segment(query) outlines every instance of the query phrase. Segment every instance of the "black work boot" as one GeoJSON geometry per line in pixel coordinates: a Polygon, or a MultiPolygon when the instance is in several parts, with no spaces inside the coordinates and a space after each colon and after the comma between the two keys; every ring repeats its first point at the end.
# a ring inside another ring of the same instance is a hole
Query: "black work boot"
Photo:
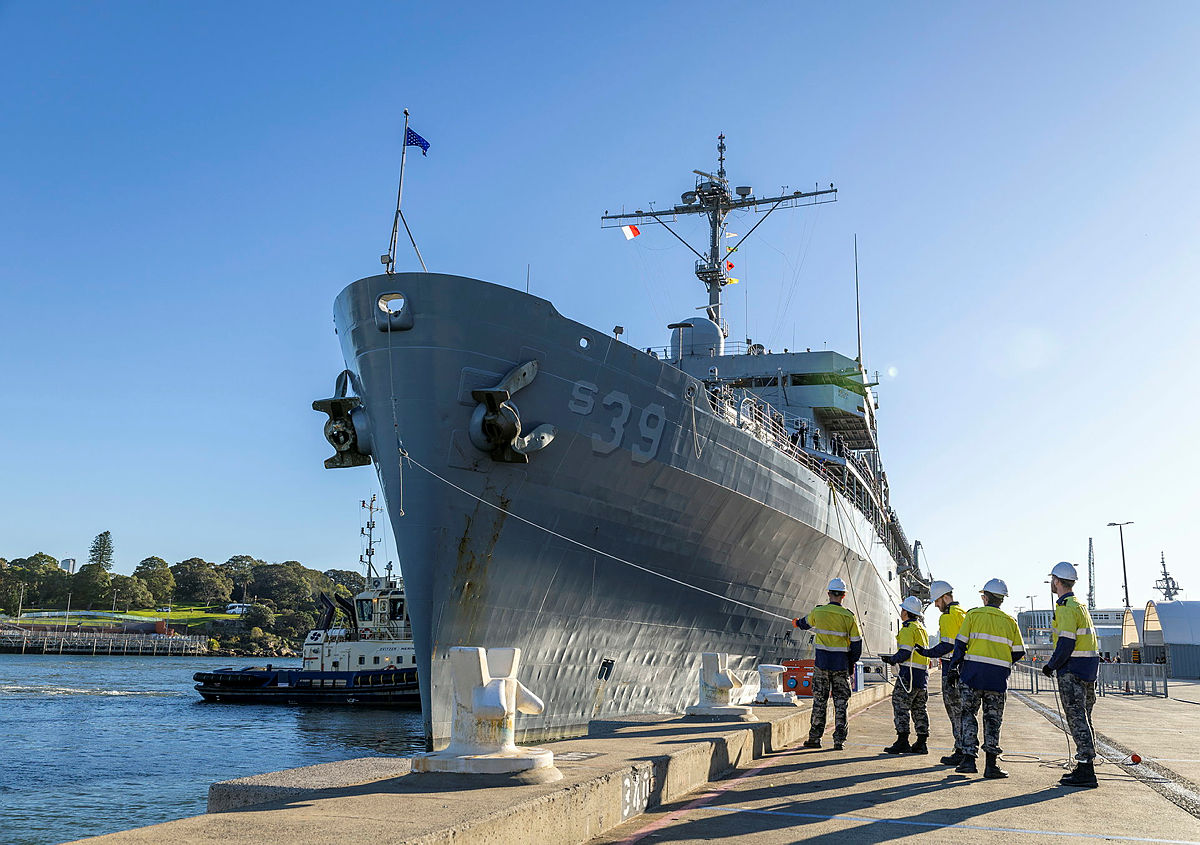
{"type": "Polygon", "coordinates": [[[820,738],[813,738],[810,736],[802,745],[802,747],[807,748],[820,748],[821,746],[820,738]]]}
{"type": "Polygon", "coordinates": [[[1068,786],[1086,788],[1098,788],[1098,782],[1095,774],[1093,761],[1080,761],[1072,772],[1062,778],[1060,782],[1063,786],[1068,786]]]}
{"type": "Polygon", "coordinates": [[[998,758],[998,754],[987,753],[984,774],[984,778],[993,779],[1008,778],[1008,774],[1005,770],[1000,769],[997,762],[998,758]]]}
{"type": "Polygon", "coordinates": [[[968,774],[977,773],[976,758],[972,755],[968,755],[964,753],[961,761],[957,766],[955,770],[956,773],[968,774]]]}
{"type": "Polygon", "coordinates": [[[838,751],[844,750],[844,740],[836,740],[835,738],[833,745],[833,750],[838,751]]]}
{"type": "Polygon", "coordinates": [[[927,741],[928,734],[917,734],[917,739],[912,745],[908,753],[924,755],[928,754],[927,741]]]}
{"type": "Polygon", "coordinates": [[[940,758],[941,764],[949,766],[958,766],[963,760],[964,756],[963,752],[956,747],[952,754],[940,758]]]}
{"type": "Polygon", "coordinates": [[[890,754],[899,754],[908,753],[912,750],[908,740],[909,734],[908,732],[897,733],[897,741],[892,745],[884,748],[884,752],[890,754]]]}

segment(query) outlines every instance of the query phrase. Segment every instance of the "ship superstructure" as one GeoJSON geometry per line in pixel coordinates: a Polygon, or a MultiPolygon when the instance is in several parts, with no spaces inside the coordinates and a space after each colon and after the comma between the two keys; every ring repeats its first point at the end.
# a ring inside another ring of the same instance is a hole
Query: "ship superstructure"
{"type": "Polygon", "coordinates": [[[325,435],[336,451],[329,468],[374,464],[391,514],[405,583],[429,739],[437,747],[448,736],[450,692],[446,655],[452,645],[517,646],[523,648],[524,681],[547,702],[544,714],[518,722],[528,740],[580,733],[591,719],[624,713],[680,712],[693,701],[700,652],[727,651],[735,668],[812,655],[811,638],[793,631],[790,620],[821,601],[832,576],[847,578],[869,651],[889,647],[901,593],[924,594],[926,581],[893,510],[877,443],[874,395],[860,361],[829,351],[777,354],[728,342],[719,294],[728,281],[723,244],[725,214],[738,209],[773,210],[834,199],[832,187],[757,199],[750,188],[728,188],[722,136],[716,174],[703,173],[672,211],[605,215],[604,225],[663,225],[684,214],[705,214],[711,236],[694,269],[710,296],[703,315],[672,324],[669,349],[639,349],[559,314],[549,302],[514,289],[459,276],[430,273],[387,273],[355,281],[335,301],[335,321],[346,365],[333,397],[313,404],[329,415],[325,435]]]}

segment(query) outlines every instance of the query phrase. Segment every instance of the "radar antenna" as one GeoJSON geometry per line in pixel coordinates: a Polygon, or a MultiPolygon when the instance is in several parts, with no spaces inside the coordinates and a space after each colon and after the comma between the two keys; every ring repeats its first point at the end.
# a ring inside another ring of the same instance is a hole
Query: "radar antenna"
{"type": "Polygon", "coordinates": [[[775,209],[822,204],[836,201],[837,190],[832,183],[827,189],[814,188],[812,192],[796,191],[768,197],[755,197],[751,187],[737,187],[731,195],[725,167],[725,136],[721,133],[718,137],[718,169],[715,175],[697,170],[695,188],[681,194],[681,204],[674,205],[669,211],[637,210],[633,213],[603,214],[601,220],[601,228],[614,228],[626,225],[645,225],[660,224],[697,256],[695,272],[709,293],[709,312],[716,323],[724,329],[721,317],[721,289],[729,283],[726,254],[734,252],[775,209]],[[681,215],[707,215],[710,229],[706,254],[698,251],[673,229],[668,222],[676,222],[681,215]],[[759,211],[765,208],[765,212],[749,231],[723,253],[722,246],[725,236],[725,219],[730,211],[749,209],[759,211]]]}
{"type": "Polygon", "coordinates": [[[1165,565],[1165,553],[1160,552],[1163,577],[1156,582],[1155,588],[1162,593],[1165,601],[1170,601],[1181,592],[1178,582],[1170,576],[1165,565]]]}

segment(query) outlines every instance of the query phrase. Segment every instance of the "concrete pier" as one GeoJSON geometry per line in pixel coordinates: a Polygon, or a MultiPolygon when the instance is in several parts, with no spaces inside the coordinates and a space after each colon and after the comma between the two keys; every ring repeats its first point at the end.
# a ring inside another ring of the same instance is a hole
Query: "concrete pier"
{"type": "Polygon", "coordinates": [[[1200,736],[1194,729],[1200,706],[1200,686],[1173,686],[1171,700],[1110,696],[1096,706],[1097,731],[1114,745],[1134,747],[1148,762],[1140,767],[1101,765],[1099,790],[1071,790],[1056,785],[1063,770],[1052,762],[1066,755],[1064,734],[1053,724],[1053,695],[1009,697],[1003,737],[1009,779],[998,781],[959,775],[938,764],[949,731],[938,695],[929,698],[933,732],[930,756],[889,756],[881,751],[893,738],[888,685],[876,685],[853,697],[850,737],[844,752],[832,752],[828,732],[824,749],[809,751],[798,746],[808,732],[809,708],[756,707],[757,722],[703,723],[672,717],[649,717],[594,724],[590,736],[549,744],[564,780],[547,784],[521,784],[496,776],[409,773],[406,759],[364,758],[215,784],[210,791],[210,814],[81,841],[111,845],[150,843],[327,843],[332,841],[526,843],[754,841],[768,843],[827,837],[842,842],[874,843],[916,837],[935,842],[1086,839],[1200,844],[1200,807],[1188,805],[1197,787],[1186,775],[1200,770],[1200,736]]]}

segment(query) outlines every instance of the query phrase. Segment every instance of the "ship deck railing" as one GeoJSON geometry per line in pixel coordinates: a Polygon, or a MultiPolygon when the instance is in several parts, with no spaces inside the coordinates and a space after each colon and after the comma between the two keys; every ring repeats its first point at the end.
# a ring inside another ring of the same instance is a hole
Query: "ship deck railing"
{"type": "Polygon", "coordinates": [[[888,505],[882,481],[864,458],[852,450],[846,450],[845,455],[835,455],[794,442],[790,431],[799,428],[799,417],[790,418],[750,391],[711,386],[706,392],[715,415],[808,468],[829,483],[871,522],[877,534],[899,565],[899,572],[913,569],[912,550],[895,513],[888,505]]]}

